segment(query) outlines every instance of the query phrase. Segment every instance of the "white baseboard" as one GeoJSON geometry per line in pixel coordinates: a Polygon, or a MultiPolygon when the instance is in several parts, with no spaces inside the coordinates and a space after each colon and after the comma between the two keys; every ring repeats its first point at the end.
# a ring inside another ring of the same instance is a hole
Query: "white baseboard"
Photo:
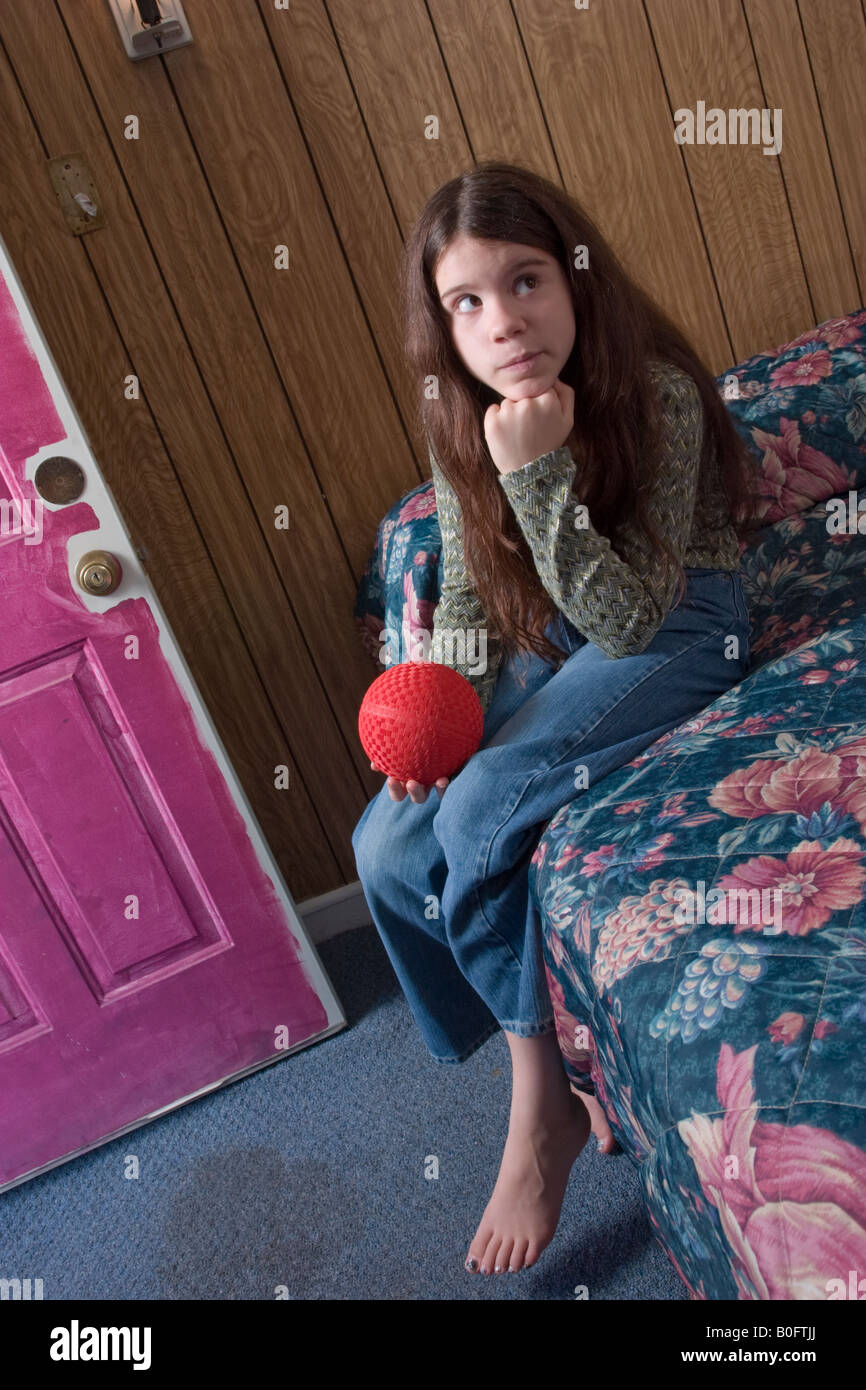
{"type": "Polygon", "coordinates": [[[360,881],[296,904],[298,913],[302,920],[312,943],[316,945],[349,929],[373,924],[360,881]]]}

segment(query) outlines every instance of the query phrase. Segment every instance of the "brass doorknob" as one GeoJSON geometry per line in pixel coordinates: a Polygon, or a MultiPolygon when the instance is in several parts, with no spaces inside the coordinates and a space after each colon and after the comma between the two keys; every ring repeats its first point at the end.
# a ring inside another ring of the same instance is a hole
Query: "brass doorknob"
{"type": "Polygon", "coordinates": [[[80,587],[88,593],[101,596],[109,594],[118,588],[122,577],[122,570],[119,562],[115,556],[108,551],[89,551],[81,557],[76,568],[76,579],[80,587]]]}

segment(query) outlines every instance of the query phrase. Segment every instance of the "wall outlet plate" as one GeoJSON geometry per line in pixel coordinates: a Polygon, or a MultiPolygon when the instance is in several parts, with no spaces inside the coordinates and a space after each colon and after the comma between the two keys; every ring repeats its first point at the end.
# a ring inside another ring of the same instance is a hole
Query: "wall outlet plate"
{"type": "Polygon", "coordinates": [[[131,0],[107,0],[124,44],[128,56],[133,60],[156,56],[193,42],[189,26],[183,11],[181,0],[158,0],[159,11],[163,17],[160,23],[148,27],[143,24],[137,5],[131,0]]]}
{"type": "Polygon", "coordinates": [[[47,172],[69,230],[75,235],[82,235],[105,226],[105,220],[92,174],[83,153],[79,151],[57,156],[46,162],[47,172]]]}

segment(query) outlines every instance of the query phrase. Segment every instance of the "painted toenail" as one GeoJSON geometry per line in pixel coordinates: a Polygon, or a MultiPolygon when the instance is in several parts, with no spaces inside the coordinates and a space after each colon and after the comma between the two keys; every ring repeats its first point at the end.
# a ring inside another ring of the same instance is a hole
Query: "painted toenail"
{"type": "Polygon", "coordinates": [[[501,1267],[497,1265],[496,1267],[495,1265],[495,1272],[502,1272],[501,1267]]]}
{"type": "Polygon", "coordinates": [[[478,1268],[478,1260],[474,1257],[469,1257],[466,1262],[465,1267],[468,1272],[476,1272],[478,1268]]]}
{"type": "Polygon", "coordinates": [[[606,1140],[597,1136],[597,1147],[599,1151],[604,1151],[604,1147],[606,1140]]]}

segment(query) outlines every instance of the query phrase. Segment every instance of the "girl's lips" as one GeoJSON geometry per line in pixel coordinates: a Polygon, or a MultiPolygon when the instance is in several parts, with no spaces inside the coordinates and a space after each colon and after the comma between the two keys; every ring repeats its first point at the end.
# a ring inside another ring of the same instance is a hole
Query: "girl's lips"
{"type": "Polygon", "coordinates": [[[532,366],[540,353],[535,353],[520,361],[504,367],[503,370],[511,372],[517,372],[532,366]]]}

